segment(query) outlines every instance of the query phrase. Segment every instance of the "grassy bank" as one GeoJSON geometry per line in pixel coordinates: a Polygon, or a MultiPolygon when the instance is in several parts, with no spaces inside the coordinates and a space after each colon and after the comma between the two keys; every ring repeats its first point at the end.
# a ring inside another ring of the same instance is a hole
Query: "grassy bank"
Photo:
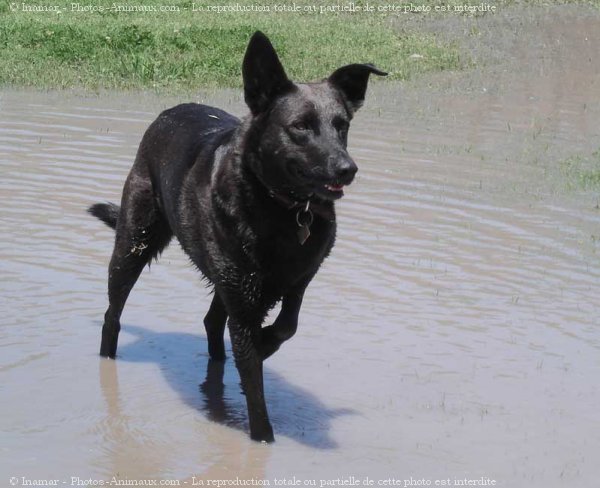
{"type": "MultiPolygon", "coordinates": [[[[340,65],[352,62],[372,62],[391,73],[389,79],[408,79],[419,73],[456,69],[469,64],[469,60],[462,56],[458,42],[443,41],[433,34],[426,34],[415,29],[399,32],[398,21],[412,16],[422,17],[448,15],[490,15],[482,12],[435,14],[435,6],[481,5],[481,0],[416,0],[410,1],[356,0],[115,0],[0,0],[0,85],[34,86],[40,88],[82,87],[87,89],[110,88],[156,88],[161,90],[178,91],[210,86],[240,86],[240,62],[249,37],[257,28],[270,35],[291,77],[300,80],[320,79],[340,65]],[[367,5],[427,6],[431,12],[377,11],[366,13],[363,8],[367,5]],[[364,10],[352,13],[332,11],[331,6],[352,4],[364,10]],[[256,7],[253,11],[227,11],[227,7],[256,7]],[[288,7],[288,11],[277,11],[276,5],[288,7]],[[289,7],[296,5],[296,11],[290,12],[289,7]]],[[[498,9],[546,5],[548,0],[499,0],[487,2],[498,9]]],[[[579,3],[600,5],[600,0],[564,0],[560,3],[579,3]]]]}
{"type": "MultiPolygon", "coordinates": [[[[320,79],[339,66],[351,62],[372,62],[390,72],[392,79],[406,79],[417,73],[457,68],[462,64],[457,45],[439,43],[430,35],[400,34],[390,26],[389,15],[360,13],[276,12],[271,8],[269,12],[206,12],[210,5],[276,5],[268,2],[225,1],[151,0],[112,2],[108,0],[83,1],[74,9],[72,2],[42,0],[32,3],[22,2],[2,3],[0,14],[0,84],[33,86],[44,88],[80,86],[86,88],[145,88],[192,89],[203,86],[236,86],[240,84],[240,62],[249,37],[257,28],[270,35],[291,77],[301,80],[320,79]],[[109,10],[112,5],[127,7],[142,6],[147,12],[128,12],[109,10]],[[90,6],[108,8],[104,13],[81,11],[90,6]],[[161,12],[160,8],[168,5],[173,11],[161,12]],[[43,11],[30,11],[41,6],[43,11]]],[[[295,4],[316,6],[336,3],[306,0],[295,4]]]]}

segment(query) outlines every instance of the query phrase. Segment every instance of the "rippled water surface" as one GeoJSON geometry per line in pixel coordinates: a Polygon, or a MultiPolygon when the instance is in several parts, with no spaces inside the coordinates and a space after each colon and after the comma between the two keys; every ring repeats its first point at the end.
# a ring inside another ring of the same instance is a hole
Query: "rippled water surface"
{"type": "MultiPolygon", "coordinates": [[[[351,150],[360,167],[359,177],[339,204],[339,242],[307,292],[298,334],[265,364],[266,394],[278,442],[269,446],[252,443],[246,433],[246,408],[232,360],[221,371],[208,369],[202,318],[211,298],[176,243],[141,277],[125,308],[118,361],[101,360],[97,355],[106,297],[106,269],[112,246],[113,233],[84,212],[89,203],[117,200],[143,131],[161,110],[181,101],[140,94],[84,95],[7,90],[0,92],[0,294],[0,392],[0,476],[51,479],[128,477],[134,479],[248,478],[295,477],[305,479],[348,477],[449,479],[491,477],[501,486],[596,486],[600,455],[600,263],[598,253],[600,215],[594,190],[564,185],[559,161],[576,154],[589,154],[600,147],[600,43],[597,25],[583,20],[575,28],[557,32],[564,60],[491,77],[464,74],[426,88],[390,84],[373,86],[351,130],[351,150]]],[[[246,113],[237,91],[205,94],[197,99],[240,115],[246,113]]]]}

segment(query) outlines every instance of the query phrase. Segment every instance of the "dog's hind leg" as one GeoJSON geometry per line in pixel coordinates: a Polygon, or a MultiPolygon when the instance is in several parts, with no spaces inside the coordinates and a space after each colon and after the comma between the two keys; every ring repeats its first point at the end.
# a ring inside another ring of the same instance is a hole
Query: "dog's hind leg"
{"type": "Polygon", "coordinates": [[[299,313],[301,306],[305,290],[310,280],[306,280],[297,285],[288,293],[283,297],[281,309],[274,323],[266,327],[261,330],[261,355],[263,360],[267,358],[277,351],[283,342],[291,338],[295,333],[297,329],[299,313]]]}
{"type": "Polygon", "coordinates": [[[100,356],[115,358],[117,349],[121,313],[131,290],[146,264],[166,247],[172,236],[172,231],[160,213],[153,195],[150,178],[133,172],[128,177],[124,190],[121,207],[117,223],[114,251],[109,266],[108,290],[109,306],[105,314],[100,352],[100,356]]]}
{"type": "Polygon", "coordinates": [[[215,289],[210,307],[204,319],[204,323],[208,341],[208,350],[211,359],[219,361],[225,359],[225,350],[223,338],[226,324],[227,314],[225,307],[221,299],[215,289]]]}

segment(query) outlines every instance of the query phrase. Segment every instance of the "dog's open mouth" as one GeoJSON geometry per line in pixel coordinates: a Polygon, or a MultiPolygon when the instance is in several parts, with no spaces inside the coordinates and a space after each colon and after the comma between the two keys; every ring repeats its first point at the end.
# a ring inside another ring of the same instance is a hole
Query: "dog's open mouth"
{"type": "Polygon", "coordinates": [[[344,196],[344,189],[345,185],[340,183],[327,183],[329,184],[324,184],[316,189],[316,193],[322,197],[327,199],[332,200],[338,199],[344,196]]]}
{"type": "Polygon", "coordinates": [[[325,184],[324,186],[326,190],[330,191],[331,192],[343,192],[344,185],[340,184],[325,184]]]}
{"type": "Polygon", "coordinates": [[[315,193],[325,199],[334,200],[344,196],[344,189],[352,180],[347,181],[331,178],[323,178],[315,177],[316,175],[302,169],[301,165],[293,165],[292,170],[300,181],[306,182],[307,187],[311,188],[311,192],[315,193]]]}

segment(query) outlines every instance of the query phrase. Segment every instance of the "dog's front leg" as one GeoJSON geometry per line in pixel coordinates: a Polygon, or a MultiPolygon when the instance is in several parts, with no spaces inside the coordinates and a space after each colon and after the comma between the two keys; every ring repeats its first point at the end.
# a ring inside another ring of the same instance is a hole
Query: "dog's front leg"
{"type": "Polygon", "coordinates": [[[262,329],[261,334],[261,355],[263,360],[267,358],[277,351],[283,342],[291,338],[295,333],[297,329],[299,313],[302,303],[305,290],[310,280],[306,280],[295,286],[289,293],[283,296],[281,310],[273,324],[262,329]]]}
{"type": "Polygon", "coordinates": [[[209,353],[211,360],[220,361],[225,359],[225,348],[223,338],[227,317],[227,312],[224,303],[215,289],[213,298],[208,312],[205,317],[204,322],[205,328],[207,335],[209,353]]]}
{"type": "Polygon", "coordinates": [[[230,317],[228,324],[235,363],[239,373],[247,404],[251,439],[259,441],[270,442],[274,441],[273,431],[268,416],[264,395],[262,359],[259,349],[260,341],[260,326],[245,326],[230,317]]]}

